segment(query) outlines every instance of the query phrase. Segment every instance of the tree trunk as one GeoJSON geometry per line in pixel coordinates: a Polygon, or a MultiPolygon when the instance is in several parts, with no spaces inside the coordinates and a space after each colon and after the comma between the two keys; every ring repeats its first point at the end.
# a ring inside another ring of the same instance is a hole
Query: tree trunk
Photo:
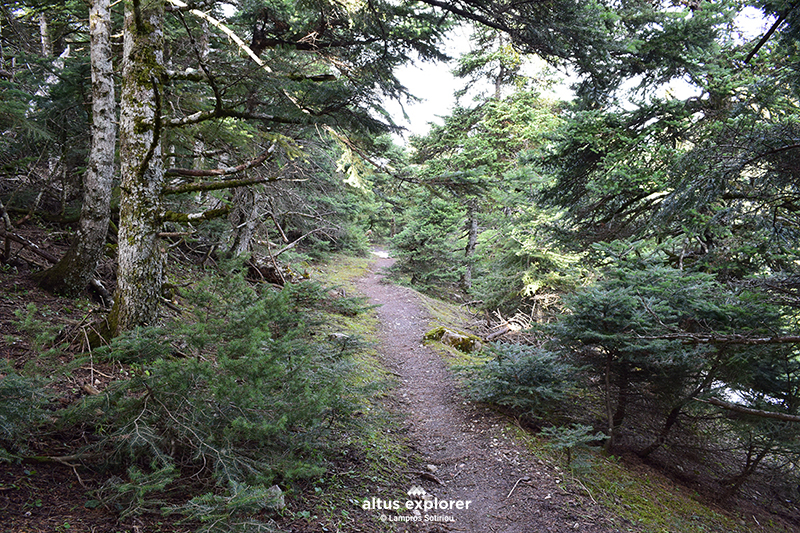
{"type": "Polygon", "coordinates": [[[467,216],[467,233],[468,237],[465,249],[465,270],[462,279],[462,287],[465,292],[469,292],[472,285],[472,263],[475,253],[478,235],[477,200],[473,198],[469,202],[467,216]]]}
{"type": "Polygon", "coordinates": [[[165,177],[160,144],[160,94],[158,89],[163,73],[163,47],[164,39],[162,27],[164,9],[163,0],[141,3],[137,0],[125,3],[123,62],[120,127],[121,190],[118,259],[118,282],[114,307],[108,321],[111,335],[141,325],[153,324],[157,317],[163,279],[163,254],[158,241],[158,233],[163,223],[161,196],[165,177]]]}
{"type": "Polygon", "coordinates": [[[41,12],[39,15],[39,24],[41,47],[42,57],[48,58],[52,56],[53,54],[50,38],[49,26],[45,12],[41,12]]]}
{"type": "Polygon", "coordinates": [[[83,178],[83,199],[78,231],[68,251],[54,267],[42,273],[38,282],[45,288],[69,296],[75,296],[86,287],[92,277],[103,252],[110,216],[110,203],[114,165],[116,137],[115,94],[113,75],[112,52],[110,42],[111,24],[109,0],[94,0],[90,13],[92,99],[92,143],[87,168],[83,178]]]}
{"type": "Polygon", "coordinates": [[[233,202],[235,206],[230,215],[230,221],[232,225],[232,242],[228,254],[231,257],[240,257],[250,252],[252,239],[260,217],[259,211],[258,192],[254,187],[242,187],[234,190],[233,202]]]}
{"type": "Polygon", "coordinates": [[[648,457],[654,452],[662,446],[666,441],[672,428],[677,421],[682,409],[686,402],[681,402],[681,403],[673,407],[668,415],[666,420],[659,435],[652,443],[642,450],[636,453],[641,457],[646,458],[648,457]]]}

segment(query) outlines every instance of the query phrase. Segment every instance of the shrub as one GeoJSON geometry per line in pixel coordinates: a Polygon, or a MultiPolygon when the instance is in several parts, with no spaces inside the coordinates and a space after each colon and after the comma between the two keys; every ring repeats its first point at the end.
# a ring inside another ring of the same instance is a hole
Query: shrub
{"type": "Polygon", "coordinates": [[[515,344],[493,344],[488,347],[488,352],[495,357],[481,365],[467,369],[470,376],[468,387],[469,393],[474,399],[510,408],[522,414],[537,417],[552,409],[554,403],[564,399],[574,389],[579,369],[557,354],[531,346],[515,344]]]}
{"type": "Polygon", "coordinates": [[[42,381],[21,376],[16,373],[4,362],[0,362],[0,461],[11,461],[15,459],[15,455],[25,451],[27,439],[34,433],[35,428],[47,419],[47,411],[44,409],[49,399],[42,381]]]}
{"type": "Polygon", "coordinates": [[[591,426],[576,424],[571,424],[570,426],[552,427],[544,428],[539,434],[550,439],[547,445],[550,448],[557,451],[564,451],[566,454],[566,462],[567,466],[571,466],[574,450],[584,448],[590,443],[596,441],[605,439],[604,433],[594,432],[591,426]]]}
{"type": "MultiPolygon", "coordinates": [[[[114,383],[102,394],[87,398],[71,412],[71,420],[82,421],[94,427],[99,440],[92,447],[105,453],[111,465],[127,466],[130,479],[147,479],[147,485],[156,493],[175,477],[175,469],[190,473],[209,487],[208,499],[239,486],[236,492],[320,474],[324,467],[324,452],[330,432],[347,415],[352,394],[346,388],[350,352],[324,335],[313,335],[313,314],[307,306],[314,306],[325,291],[288,289],[260,294],[242,281],[241,276],[233,275],[225,279],[210,277],[185,297],[195,304],[195,320],[160,329],[146,328],[115,340],[105,352],[105,357],[130,359],[137,351],[137,342],[152,355],[153,335],[161,335],[161,357],[132,366],[137,371],[131,379],[114,383]],[[164,356],[167,352],[183,356],[164,356]]],[[[129,512],[150,509],[147,493],[126,490],[129,512]]],[[[195,507],[180,507],[190,515],[195,507]]]]}

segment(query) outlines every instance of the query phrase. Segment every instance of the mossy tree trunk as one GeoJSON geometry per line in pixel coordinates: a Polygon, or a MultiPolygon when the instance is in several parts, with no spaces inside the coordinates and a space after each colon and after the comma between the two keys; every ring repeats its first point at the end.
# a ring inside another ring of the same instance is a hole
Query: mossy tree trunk
{"type": "Polygon", "coordinates": [[[92,142],[86,171],[83,178],[83,200],[78,230],[69,249],[56,265],[42,273],[39,280],[41,286],[49,290],[70,296],[76,295],[86,287],[93,275],[103,252],[110,216],[110,205],[116,142],[116,112],[111,43],[110,45],[111,23],[109,0],[94,0],[90,12],[92,103],[92,142]]]}
{"type": "Polygon", "coordinates": [[[158,234],[163,223],[162,195],[165,176],[160,143],[160,85],[164,74],[163,55],[164,36],[162,26],[164,10],[163,0],[142,1],[132,0],[125,3],[122,91],[121,95],[120,134],[121,185],[117,288],[114,307],[109,318],[110,334],[138,326],[153,323],[157,317],[163,279],[163,253],[160,247],[158,234]]]}

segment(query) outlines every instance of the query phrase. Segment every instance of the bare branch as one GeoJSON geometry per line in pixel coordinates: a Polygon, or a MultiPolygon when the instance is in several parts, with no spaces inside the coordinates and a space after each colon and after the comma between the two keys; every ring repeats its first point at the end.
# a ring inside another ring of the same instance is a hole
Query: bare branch
{"type": "Polygon", "coordinates": [[[227,215],[230,210],[228,206],[216,209],[212,209],[199,213],[180,213],[169,211],[165,212],[163,219],[164,221],[188,223],[189,222],[195,222],[209,220],[227,215]]]}
{"type": "Polygon", "coordinates": [[[54,264],[58,263],[59,258],[40,248],[39,246],[25,238],[15,234],[3,231],[0,236],[8,240],[16,242],[33,252],[39,256],[54,264]]]}
{"type": "Polygon", "coordinates": [[[749,63],[758,52],[767,42],[778,28],[786,19],[791,11],[794,7],[794,3],[791,3],[789,8],[782,14],[778,18],[775,22],[762,37],[753,49],[748,55],[744,61],[745,64],[749,63]]]}
{"type": "Polygon", "coordinates": [[[289,250],[295,247],[300,241],[309,236],[315,233],[324,231],[325,228],[316,228],[298,238],[292,242],[275,253],[274,258],[289,250]]]}
{"type": "Polygon", "coordinates": [[[173,187],[164,188],[163,194],[167,195],[185,193],[227,189],[277,181],[283,179],[279,176],[259,176],[259,177],[236,179],[231,179],[218,181],[206,182],[195,184],[189,184],[173,187]]]}
{"type": "Polygon", "coordinates": [[[789,335],[766,337],[749,337],[741,335],[727,335],[705,334],[683,333],[668,334],[655,336],[638,336],[638,338],[646,340],[681,340],[685,344],[728,344],[751,345],[780,344],[800,344],[800,336],[794,335],[789,335]]]}
{"type": "Polygon", "coordinates": [[[713,405],[728,410],[738,413],[763,418],[768,418],[782,421],[793,422],[800,422],[800,416],[793,415],[779,412],[760,410],[750,408],[713,398],[705,400],[695,398],[694,400],[713,405]]]}
{"type": "MultiPolygon", "coordinates": [[[[235,174],[254,167],[266,161],[270,156],[274,154],[277,145],[274,142],[270,147],[254,159],[250,161],[241,164],[235,167],[212,169],[195,169],[173,168],[166,171],[166,176],[208,177],[215,176],[223,176],[235,174]]],[[[169,193],[171,189],[167,188],[165,192],[169,193]]]]}
{"type": "Polygon", "coordinates": [[[299,124],[303,121],[267,114],[243,112],[230,109],[226,109],[216,106],[215,109],[206,111],[198,111],[190,115],[183,117],[164,120],[164,127],[179,127],[198,123],[219,118],[235,118],[255,120],[262,120],[282,124],[299,124]]]}
{"type": "Polygon", "coordinates": [[[237,44],[237,46],[259,65],[263,69],[269,74],[273,71],[246,45],[242,39],[220,21],[204,12],[197,9],[192,9],[184,2],[180,0],[167,0],[173,5],[182,9],[188,9],[190,13],[207,21],[221,31],[237,44]]]}

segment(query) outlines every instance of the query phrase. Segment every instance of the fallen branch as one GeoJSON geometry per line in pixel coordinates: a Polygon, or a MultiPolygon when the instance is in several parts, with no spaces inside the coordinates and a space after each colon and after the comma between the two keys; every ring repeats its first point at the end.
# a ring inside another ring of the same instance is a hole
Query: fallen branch
{"type": "Polygon", "coordinates": [[[95,278],[90,280],[90,286],[97,292],[100,297],[102,301],[104,306],[109,309],[113,307],[114,301],[112,294],[105,288],[101,281],[95,278]]]}
{"type": "Polygon", "coordinates": [[[23,247],[28,249],[32,252],[41,257],[54,264],[58,263],[59,259],[55,256],[41,249],[39,246],[25,238],[9,232],[3,231],[0,235],[6,239],[17,243],[23,245],[23,247]]]}
{"type": "Polygon", "coordinates": [[[486,336],[485,339],[488,343],[499,337],[513,330],[511,328],[508,324],[504,325],[498,330],[486,336]]]}

